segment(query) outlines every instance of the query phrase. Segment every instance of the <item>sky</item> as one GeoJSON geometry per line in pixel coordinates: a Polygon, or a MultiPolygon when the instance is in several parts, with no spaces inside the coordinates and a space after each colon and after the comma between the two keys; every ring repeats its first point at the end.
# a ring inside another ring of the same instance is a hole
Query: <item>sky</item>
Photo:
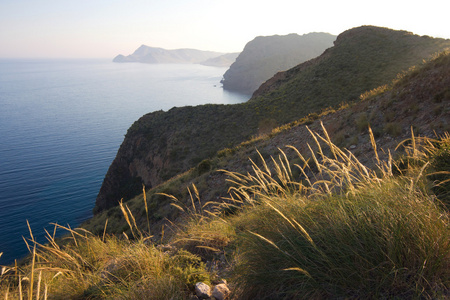
{"type": "Polygon", "coordinates": [[[410,31],[416,34],[450,39],[450,1],[446,0],[409,1],[385,0],[370,1],[358,0],[270,0],[127,0],[0,0],[0,58],[112,58],[119,54],[129,55],[141,45],[170,49],[189,48],[222,52],[241,52],[246,44],[257,36],[282,35],[291,33],[304,34],[311,32],[325,32],[337,35],[348,29],[364,25],[372,25],[410,31]]]}

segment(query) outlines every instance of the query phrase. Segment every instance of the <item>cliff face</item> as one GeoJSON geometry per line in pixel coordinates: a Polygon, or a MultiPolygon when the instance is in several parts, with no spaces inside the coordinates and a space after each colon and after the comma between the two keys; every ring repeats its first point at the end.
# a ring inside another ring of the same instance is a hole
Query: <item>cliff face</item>
{"type": "Polygon", "coordinates": [[[128,200],[142,191],[142,183],[149,187],[153,187],[176,175],[188,170],[225,147],[232,147],[253,136],[270,131],[274,127],[297,120],[311,113],[316,113],[327,107],[358,100],[360,95],[366,91],[391,82],[399,73],[413,65],[420,64],[423,59],[438,51],[450,46],[450,40],[436,39],[418,36],[402,31],[396,31],[384,28],[365,26],[347,31],[339,36],[334,46],[326,51],[319,57],[278,74],[263,85],[247,103],[232,105],[204,105],[196,107],[174,108],[167,112],[155,112],[143,116],[130,127],[114,161],[109,169],[97,198],[95,213],[116,205],[121,198],[128,200]]]}
{"type": "Polygon", "coordinates": [[[223,86],[226,89],[251,94],[265,81],[273,76],[277,72],[289,69],[301,63],[320,55],[324,50],[332,46],[336,36],[325,33],[311,33],[301,36],[293,34],[282,36],[277,35],[273,36],[258,37],[248,43],[240,54],[224,75],[223,86]]]}
{"type": "Polygon", "coordinates": [[[195,107],[189,107],[173,108],[167,112],[159,111],[144,115],[130,127],[118,152],[106,175],[96,201],[95,213],[116,205],[121,198],[128,200],[142,190],[142,184],[149,188],[155,186],[176,175],[188,170],[199,163],[204,159],[213,155],[219,150],[249,138],[249,133],[256,130],[252,124],[252,120],[245,115],[245,110],[237,110],[231,105],[202,105],[195,107]],[[239,125],[243,126],[247,129],[242,131],[239,125]],[[239,119],[240,125],[236,124],[239,119]]]}
{"type": "Polygon", "coordinates": [[[145,45],[141,45],[133,54],[127,56],[121,55],[116,56],[113,60],[113,62],[123,63],[128,62],[136,62],[156,64],[159,63],[177,63],[181,64],[188,63],[202,63],[209,60],[213,58],[217,58],[226,54],[223,53],[210,51],[205,51],[193,49],[183,49],[167,50],[162,48],[150,47],[145,45]]]}

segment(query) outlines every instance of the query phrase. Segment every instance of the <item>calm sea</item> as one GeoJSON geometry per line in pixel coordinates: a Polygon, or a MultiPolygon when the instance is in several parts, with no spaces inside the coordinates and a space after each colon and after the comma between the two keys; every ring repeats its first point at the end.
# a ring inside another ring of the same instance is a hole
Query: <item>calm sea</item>
{"type": "Polygon", "coordinates": [[[22,237],[29,237],[26,219],[30,224],[35,238],[40,242],[45,242],[44,229],[53,230],[51,222],[75,227],[90,216],[103,179],[128,129],[134,121],[144,114],[156,110],[167,110],[175,106],[196,105],[210,103],[232,104],[247,101],[249,96],[224,91],[219,83],[226,68],[209,67],[198,65],[179,65],[119,64],[104,60],[0,60],[0,252],[4,253],[0,260],[0,264],[7,264],[25,255],[28,251],[22,237]]]}

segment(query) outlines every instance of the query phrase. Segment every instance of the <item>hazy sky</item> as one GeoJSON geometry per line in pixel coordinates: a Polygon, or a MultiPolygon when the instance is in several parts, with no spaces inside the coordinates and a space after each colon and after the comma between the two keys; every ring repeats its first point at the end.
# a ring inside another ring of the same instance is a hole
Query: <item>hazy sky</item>
{"type": "Polygon", "coordinates": [[[363,25],[373,25],[411,31],[417,34],[437,37],[450,38],[450,1],[446,0],[409,1],[383,0],[372,1],[356,0],[270,0],[124,0],[0,0],[0,57],[53,57],[57,58],[72,57],[103,57],[112,58],[118,54],[128,55],[142,44],[169,49],[184,48],[192,48],[225,52],[240,52],[247,42],[258,36],[295,33],[302,34],[313,32],[328,32],[336,35],[348,29],[363,25]]]}

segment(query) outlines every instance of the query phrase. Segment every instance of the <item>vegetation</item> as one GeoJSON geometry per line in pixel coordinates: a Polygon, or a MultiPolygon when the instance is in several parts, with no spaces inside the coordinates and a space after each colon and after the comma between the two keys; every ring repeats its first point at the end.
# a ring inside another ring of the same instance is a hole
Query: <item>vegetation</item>
{"type": "MultiPolygon", "coordinates": [[[[408,148],[410,159],[422,160],[423,168],[409,167],[407,176],[393,177],[390,166],[392,161],[380,162],[378,172],[365,169],[351,154],[343,152],[328,139],[317,136],[331,148],[332,157],[324,156],[320,146],[315,164],[320,171],[318,177],[312,179],[305,176],[306,186],[291,181],[290,169],[283,156],[275,163],[276,174],[267,169],[255,167],[254,175],[244,175],[232,174],[238,184],[234,190],[240,201],[245,201],[241,214],[232,221],[240,231],[237,242],[240,246],[235,269],[238,299],[346,298],[428,298],[445,297],[449,287],[449,276],[450,250],[448,224],[448,211],[443,211],[439,201],[427,189],[423,175],[428,157],[414,144],[408,148]]],[[[447,137],[438,143],[448,145],[450,141],[447,137]]],[[[305,175],[309,164],[305,164],[306,168],[301,167],[305,175]]]]}
{"type": "MultiPolygon", "coordinates": [[[[223,276],[230,279],[234,287],[234,299],[346,298],[444,298],[450,290],[450,239],[448,211],[433,193],[433,188],[446,180],[439,182],[428,180],[446,166],[441,163],[442,152],[450,147],[450,135],[435,140],[415,137],[401,144],[405,149],[404,161],[378,160],[376,169],[368,169],[350,153],[334,145],[323,126],[323,135],[309,132],[316,142],[308,157],[292,148],[298,159],[281,151],[278,157],[267,161],[259,154],[260,164],[252,163],[254,172],[245,174],[226,171],[231,187],[226,201],[202,204],[196,187],[188,190],[191,201],[190,206],[178,201],[174,196],[163,194],[173,200],[173,206],[188,213],[189,219],[173,236],[171,245],[160,246],[145,232],[136,226],[136,221],[128,206],[121,204],[121,210],[131,231],[131,236],[125,235],[121,238],[106,234],[106,223],[103,235],[95,236],[85,230],[74,230],[55,225],[71,234],[62,241],[56,241],[53,234],[48,233],[49,244],[43,246],[35,242],[31,231],[28,243],[31,255],[27,264],[4,268],[1,277],[1,291],[5,298],[100,299],[187,299],[195,283],[201,281],[209,283],[223,276]],[[205,260],[222,262],[220,269],[206,268],[205,260]],[[394,175],[393,169],[402,169],[401,175],[394,175]]],[[[373,135],[371,139],[375,153],[377,148],[373,135]]]]}
{"type": "MultiPolygon", "coordinates": [[[[42,245],[35,241],[30,228],[30,238],[27,243],[31,253],[31,261],[26,264],[12,267],[4,267],[0,279],[0,290],[6,299],[156,299],[186,299],[189,293],[193,288],[195,283],[201,281],[209,283],[213,274],[205,270],[205,265],[199,257],[181,249],[157,247],[154,243],[149,242],[149,237],[144,237],[140,231],[129,222],[132,232],[139,232],[141,235],[130,240],[125,233],[122,238],[108,235],[96,236],[85,230],[79,229],[75,230],[55,224],[55,229],[62,228],[70,234],[62,241],[57,241],[54,236],[48,233],[48,244],[42,245]]],[[[124,209],[124,215],[133,219],[134,217],[130,215],[124,209]]]]}

